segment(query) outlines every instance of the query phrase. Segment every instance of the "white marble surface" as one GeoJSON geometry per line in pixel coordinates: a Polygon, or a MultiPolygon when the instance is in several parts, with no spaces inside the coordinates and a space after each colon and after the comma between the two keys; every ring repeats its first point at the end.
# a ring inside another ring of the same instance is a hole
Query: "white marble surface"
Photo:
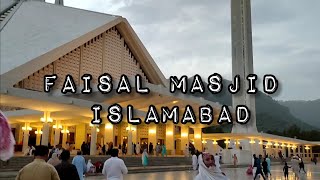
{"type": "MultiPolygon", "coordinates": [[[[196,171],[178,171],[176,172],[167,172],[149,173],[133,174],[129,174],[124,176],[124,180],[179,180],[193,180],[197,173],[196,171]]],[[[246,168],[226,168],[228,169],[223,169],[223,170],[231,180],[252,180],[254,176],[250,176],[246,175],[246,168]]],[[[320,165],[315,166],[314,164],[307,164],[306,163],[305,168],[307,172],[306,177],[307,180],[320,180],[320,165]]],[[[272,166],[272,176],[268,178],[270,179],[268,180],[284,180],[284,178],[282,170],[283,166],[279,165],[275,166],[272,166]]],[[[85,179],[91,180],[100,179],[104,179],[104,177],[100,176],[98,177],[90,177],[85,179]]],[[[294,178],[292,173],[290,170],[289,176],[289,180],[293,180],[294,178]]]]}

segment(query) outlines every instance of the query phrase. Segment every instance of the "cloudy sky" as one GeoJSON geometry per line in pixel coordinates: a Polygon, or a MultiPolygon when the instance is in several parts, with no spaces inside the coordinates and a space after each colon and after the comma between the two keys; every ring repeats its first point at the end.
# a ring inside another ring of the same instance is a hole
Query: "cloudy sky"
{"type": "MultiPolygon", "coordinates": [[[[230,1],[228,0],[142,0],[64,0],[64,5],[111,14],[120,15],[128,19],[128,20],[166,77],[173,75],[186,75],[190,76],[197,74],[206,77],[214,73],[220,73],[225,79],[232,79],[231,60],[230,1]]],[[[273,98],[283,100],[312,100],[320,98],[320,10],[320,0],[314,0],[302,1],[298,0],[252,0],[253,41],[254,71],[261,79],[264,74],[274,74],[280,82],[281,90],[273,98]]],[[[55,0],[46,0],[50,3],[55,0]]]]}

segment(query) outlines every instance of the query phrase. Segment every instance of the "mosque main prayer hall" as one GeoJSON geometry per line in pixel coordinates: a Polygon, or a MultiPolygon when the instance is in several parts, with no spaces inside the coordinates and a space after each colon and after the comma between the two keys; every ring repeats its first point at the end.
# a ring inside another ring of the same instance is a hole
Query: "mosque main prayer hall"
{"type": "Polygon", "coordinates": [[[214,153],[220,151],[227,155],[231,162],[231,154],[239,153],[240,164],[242,157],[252,157],[252,153],[263,154],[276,154],[280,150],[288,154],[299,154],[306,158],[312,156],[312,147],[319,143],[284,137],[254,131],[247,133],[236,132],[230,133],[214,133],[206,134],[202,132],[203,127],[218,126],[216,119],[221,111],[222,105],[208,100],[179,92],[170,94],[169,83],[127,20],[123,17],[63,6],[63,1],[57,1],[53,4],[38,0],[17,1],[13,0],[1,1],[1,95],[0,99],[1,109],[9,120],[16,142],[15,151],[22,152],[30,145],[63,145],[67,142],[74,144],[75,149],[80,149],[83,142],[90,142],[90,155],[97,155],[97,144],[104,144],[112,142],[114,147],[125,142],[130,156],[134,144],[165,144],[169,155],[182,155],[187,145],[192,144],[200,151],[204,150],[214,153]],[[171,108],[175,106],[179,106],[179,116],[183,115],[184,108],[188,105],[192,106],[195,114],[199,114],[199,107],[203,105],[210,105],[213,109],[215,119],[211,125],[202,124],[198,121],[194,124],[175,124],[171,122],[155,124],[156,123],[132,125],[126,121],[126,110],[124,110],[124,120],[118,124],[112,124],[106,120],[108,107],[116,103],[124,107],[131,105],[134,109],[134,116],[144,119],[150,105],[154,105],[160,113],[160,108],[164,106],[171,108]],[[130,78],[141,75],[144,87],[151,89],[149,94],[140,94],[134,91],[129,94],[112,92],[104,94],[95,89],[100,74],[109,73],[115,81],[119,81],[121,75],[125,74],[130,78]],[[64,79],[67,75],[71,75],[78,89],[76,93],[60,93],[64,83],[64,79]],[[93,114],[91,107],[96,104],[100,104],[104,110],[101,114],[102,124],[98,125],[91,124],[93,114]],[[85,74],[92,74],[91,86],[94,91],[88,95],[80,93],[84,83],[81,77],[85,74]],[[62,78],[55,80],[55,85],[49,93],[44,92],[44,76],[54,74],[62,78]],[[228,148],[223,148],[218,145],[217,141],[223,141],[228,148]]]}

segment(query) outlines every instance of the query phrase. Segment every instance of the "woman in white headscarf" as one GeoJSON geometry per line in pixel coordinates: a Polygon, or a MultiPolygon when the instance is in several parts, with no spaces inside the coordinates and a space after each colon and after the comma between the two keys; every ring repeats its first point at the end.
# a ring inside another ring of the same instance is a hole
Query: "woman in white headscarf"
{"type": "Polygon", "coordinates": [[[55,166],[61,163],[61,159],[60,161],[57,153],[53,153],[51,158],[49,159],[47,163],[52,165],[55,166]]]}
{"type": "Polygon", "coordinates": [[[214,162],[214,156],[208,153],[203,153],[202,155],[200,154],[198,158],[199,168],[199,173],[195,178],[195,180],[229,180],[229,178],[222,172],[221,172],[220,168],[216,168],[214,162]]]}
{"type": "Polygon", "coordinates": [[[11,131],[11,128],[8,122],[8,120],[4,115],[2,111],[0,111],[0,160],[5,161],[9,160],[14,154],[14,150],[15,140],[11,131]]]}

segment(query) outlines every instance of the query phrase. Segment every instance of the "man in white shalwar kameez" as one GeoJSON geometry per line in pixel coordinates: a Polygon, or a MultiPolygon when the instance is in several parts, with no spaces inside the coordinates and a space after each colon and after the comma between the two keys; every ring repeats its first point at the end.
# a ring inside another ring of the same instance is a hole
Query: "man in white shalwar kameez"
{"type": "Polygon", "coordinates": [[[198,160],[197,155],[193,153],[192,158],[192,162],[193,170],[197,170],[198,166],[198,160]]]}
{"type": "Polygon", "coordinates": [[[123,160],[117,157],[119,152],[118,149],[112,149],[111,152],[111,158],[107,159],[104,164],[103,171],[102,169],[102,174],[105,176],[107,180],[123,180],[123,175],[128,173],[128,170],[123,160]]]}

